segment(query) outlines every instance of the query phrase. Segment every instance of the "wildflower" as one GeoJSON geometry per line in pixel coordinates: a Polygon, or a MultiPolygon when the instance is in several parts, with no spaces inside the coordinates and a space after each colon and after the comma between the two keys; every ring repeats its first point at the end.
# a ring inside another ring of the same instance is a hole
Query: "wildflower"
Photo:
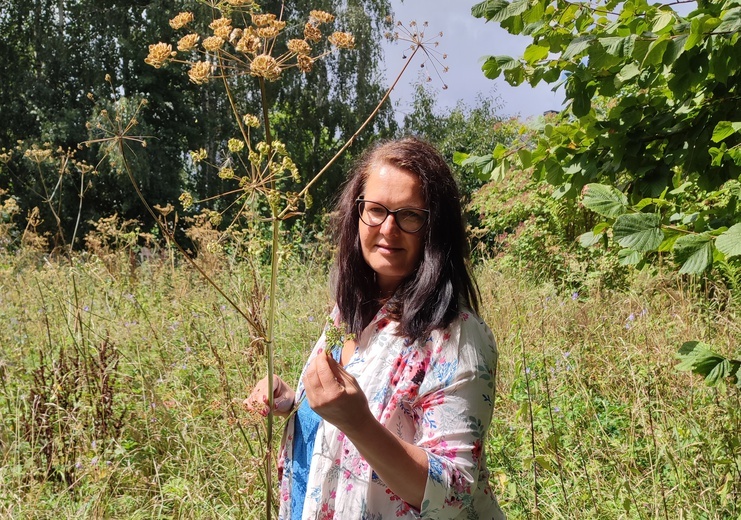
{"type": "Polygon", "coordinates": [[[312,19],[319,23],[330,23],[334,21],[335,17],[331,14],[324,11],[318,10],[312,10],[310,13],[311,20],[312,19]]]}
{"type": "Polygon", "coordinates": [[[224,179],[230,179],[234,178],[235,174],[233,169],[230,167],[226,166],[226,167],[221,168],[218,173],[219,178],[224,179]]]}
{"type": "Polygon", "coordinates": [[[276,20],[276,15],[271,13],[263,14],[257,14],[253,13],[252,18],[253,24],[258,27],[264,27],[269,25],[276,20]]]}
{"type": "Polygon", "coordinates": [[[333,33],[328,39],[332,44],[341,49],[352,49],[355,45],[355,41],[354,37],[351,33],[347,32],[338,32],[333,33]]]}
{"type": "Polygon", "coordinates": [[[223,45],[225,41],[224,39],[218,36],[214,36],[206,38],[201,45],[208,51],[214,52],[220,49],[223,45]]]}
{"type": "Polygon", "coordinates": [[[185,36],[179,40],[177,46],[178,50],[183,51],[189,51],[194,49],[200,39],[199,34],[192,33],[185,36]]]}
{"type": "Polygon", "coordinates": [[[577,292],[573,292],[571,296],[571,299],[575,301],[578,300],[579,296],[579,293],[577,292]]]}
{"type": "Polygon", "coordinates": [[[179,29],[194,21],[194,16],[192,12],[182,12],[168,22],[173,29],[179,29]]]}
{"type": "Polygon", "coordinates": [[[171,45],[160,42],[160,43],[149,45],[149,53],[144,62],[156,68],[159,68],[166,64],[167,60],[172,57],[175,53],[173,53],[171,45]]]}
{"type": "Polygon", "coordinates": [[[264,78],[273,81],[279,78],[281,71],[277,61],[271,56],[267,54],[263,54],[255,57],[250,66],[250,71],[252,75],[264,78]]]}
{"type": "Polygon", "coordinates": [[[193,200],[192,196],[189,192],[185,192],[180,195],[179,199],[184,209],[186,209],[190,208],[193,204],[193,200]]]}
{"type": "Polygon", "coordinates": [[[322,38],[321,32],[316,25],[310,22],[306,22],[304,29],[304,36],[306,40],[313,42],[318,42],[322,38]]]}
{"type": "Polygon", "coordinates": [[[190,80],[194,83],[199,84],[203,84],[209,81],[211,70],[211,64],[204,61],[193,63],[193,65],[188,73],[190,80]]]}
{"type": "Polygon", "coordinates": [[[240,151],[244,148],[245,142],[239,139],[233,138],[228,140],[228,148],[231,152],[235,153],[240,151]]]}
{"type": "Polygon", "coordinates": [[[254,128],[258,128],[260,126],[260,122],[259,118],[251,114],[245,114],[243,117],[243,122],[246,126],[254,128]]]}
{"type": "Polygon", "coordinates": [[[306,73],[311,72],[313,66],[314,60],[310,56],[304,55],[297,55],[297,66],[301,72],[306,73]]]}
{"type": "Polygon", "coordinates": [[[311,47],[309,43],[302,39],[292,39],[287,42],[287,46],[289,51],[298,55],[308,55],[311,51],[311,47]]]}

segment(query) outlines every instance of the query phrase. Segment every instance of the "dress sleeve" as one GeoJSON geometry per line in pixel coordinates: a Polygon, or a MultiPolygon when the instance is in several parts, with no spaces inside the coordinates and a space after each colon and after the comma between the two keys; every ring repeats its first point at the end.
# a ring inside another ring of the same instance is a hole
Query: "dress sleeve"
{"type": "Polygon", "coordinates": [[[483,449],[488,428],[491,421],[494,397],[497,354],[494,339],[488,327],[476,315],[463,313],[458,321],[453,323],[450,328],[430,337],[432,354],[426,375],[420,387],[414,410],[416,431],[415,436],[416,444],[427,452],[429,471],[420,513],[420,518],[450,519],[459,517],[461,511],[471,507],[477,493],[487,485],[488,477],[483,449]]]}

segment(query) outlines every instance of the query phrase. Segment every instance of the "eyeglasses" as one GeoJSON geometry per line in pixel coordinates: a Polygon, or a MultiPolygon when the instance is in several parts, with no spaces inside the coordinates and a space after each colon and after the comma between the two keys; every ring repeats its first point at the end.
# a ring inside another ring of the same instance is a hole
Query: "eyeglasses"
{"type": "Polygon", "coordinates": [[[360,218],[362,222],[371,227],[381,226],[390,214],[394,216],[397,226],[403,231],[409,233],[416,233],[425,225],[429,217],[429,210],[418,208],[400,208],[392,211],[383,205],[379,203],[362,199],[358,199],[354,202],[357,206],[360,218]]]}

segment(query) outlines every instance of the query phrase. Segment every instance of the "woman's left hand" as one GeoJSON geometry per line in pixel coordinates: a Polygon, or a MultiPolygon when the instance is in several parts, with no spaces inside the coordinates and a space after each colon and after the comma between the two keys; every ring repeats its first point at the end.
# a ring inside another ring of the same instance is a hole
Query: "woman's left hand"
{"type": "Polygon", "coordinates": [[[373,418],[368,405],[367,399],[355,378],[341,367],[334,359],[324,353],[320,352],[311,363],[305,373],[303,380],[306,396],[312,409],[325,420],[332,424],[348,435],[360,428],[373,418]]]}

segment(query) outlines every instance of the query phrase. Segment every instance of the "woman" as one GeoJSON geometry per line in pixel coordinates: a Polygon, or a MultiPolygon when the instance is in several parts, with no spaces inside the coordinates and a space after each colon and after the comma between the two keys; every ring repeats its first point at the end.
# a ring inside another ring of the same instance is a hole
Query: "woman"
{"type": "MultiPolygon", "coordinates": [[[[349,338],[330,356],[326,329],[310,356],[295,394],[278,376],[274,380],[274,409],[280,415],[288,416],[298,402],[298,410],[288,420],[281,457],[282,465],[280,517],[286,520],[324,518],[351,519],[430,518],[439,519],[504,518],[489,487],[484,448],[486,433],[491,420],[497,352],[491,332],[475,313],[479,297],[467,265],[467,246],[458,190],[447,164],[432,146],[413,137],[379,144],[362,156],[340,197],[334,221],[337,252],[334,280],[335,307],[331,318],[346,325],[349,338]]],[[[265,379],[258,384],[247,402],[267,413],[267,385],[265,379]]]]}

